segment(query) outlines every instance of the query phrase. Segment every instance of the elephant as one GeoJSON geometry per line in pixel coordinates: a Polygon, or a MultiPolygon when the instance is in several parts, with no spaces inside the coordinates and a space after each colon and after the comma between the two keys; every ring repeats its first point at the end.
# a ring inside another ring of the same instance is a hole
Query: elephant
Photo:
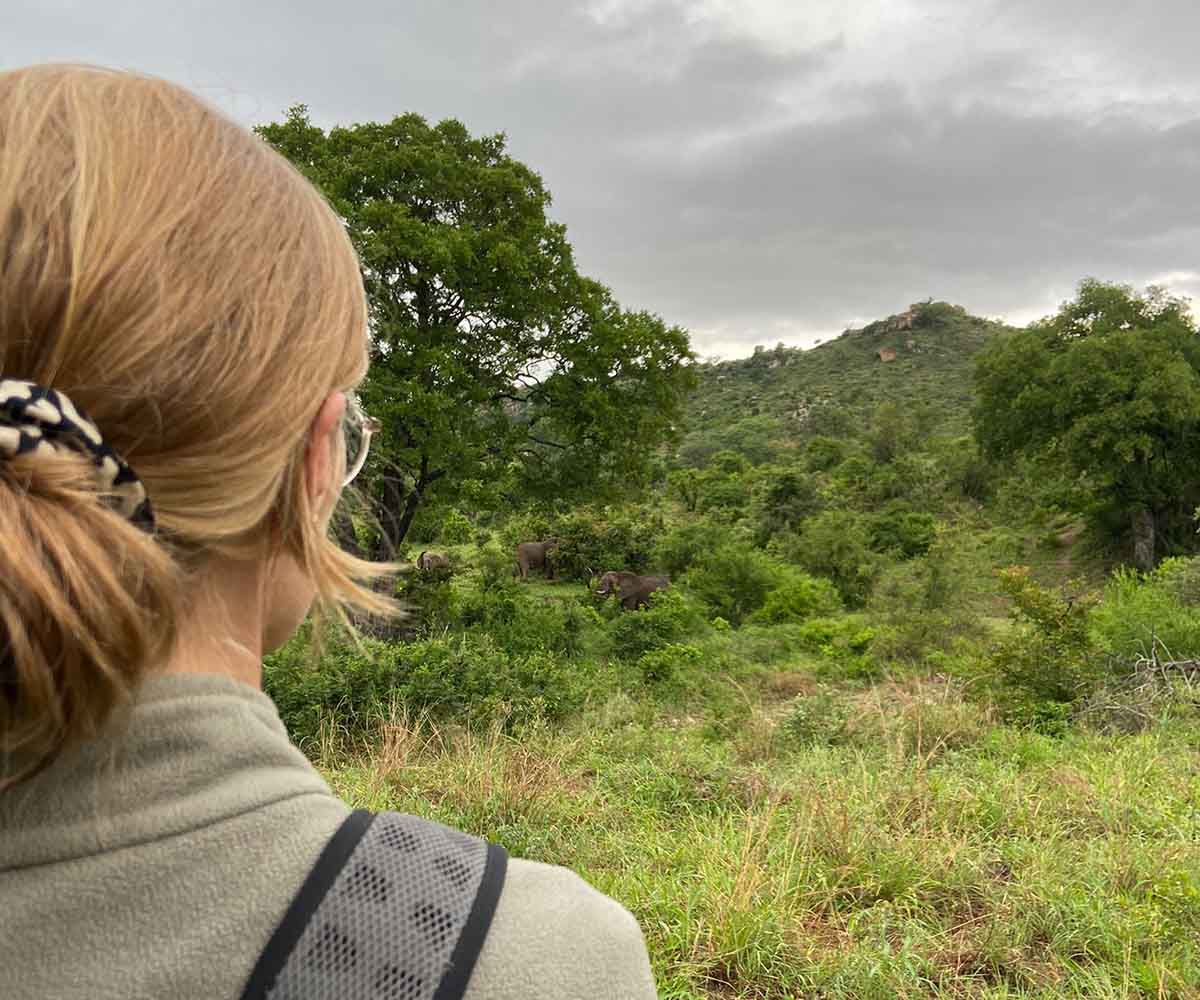
{"type": "Polygon", "coordinates": [[[517,545],[516,554],[517,572],[522,580],[527,579],[530,569],[538,569],[544,571],[546,578],[552,581],[555,577],[554,557],[559,553],[559,541],[552,538],[544,541],[528,542],[523,542],[517,545]]]}
{"type": "Polygon", "coordinates": [[[650,595],[659,590],[670,587],[669,577],[656,575],[641,576],[625,571],[610,571],[603,574],[600,581],[600,585],[594,594],[604,597],[614,593],[618,595],[624,608],[628,610],[635,610],[647,605],[650,595]]]}
{"type": "Polygon", "coordinates": [[[440,571],[448,573],[451,568],[450,558],[446,555],[426,551],[422,551],[418,557],[416,563],[417,569],[425,573],[432,573],[440,571]]]}

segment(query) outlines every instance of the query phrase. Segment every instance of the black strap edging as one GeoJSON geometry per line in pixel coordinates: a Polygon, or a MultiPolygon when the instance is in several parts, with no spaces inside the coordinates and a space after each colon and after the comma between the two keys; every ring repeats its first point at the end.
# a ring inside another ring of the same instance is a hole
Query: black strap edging
{"type": "Polygon", "coordinates": [[[489,930],[505,880],[508,855],[502,847],[489,843],[483,876],[468,918],[450,959],[449,965],[432,1000],[462,1000],[475,964],[489,930]]]}
{"type": "Polygon", "coordinates": [[[374,814],[364,809],[351,813],[328,842],[257,961],[242,995],[242,1000],[264,1000],[304,931],[311,917],[374,819],[374,814]]]}

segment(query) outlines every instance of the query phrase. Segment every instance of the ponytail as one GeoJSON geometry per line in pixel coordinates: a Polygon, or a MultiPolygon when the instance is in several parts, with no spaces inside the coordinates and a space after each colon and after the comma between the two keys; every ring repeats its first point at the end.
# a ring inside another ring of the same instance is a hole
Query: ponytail
{"type": "Polygon", "coordinates": [[[149,534],[97,499],[94,468],[84,457],[66,454],[22,456],[0,464],[0,523],[5,533],[0,590],[0,737],[0,791],[44,768],[63,748],[96,735],[152,665],[164,663],[174,645],[180,589],[177,566],[168,551],[149,534]]]}

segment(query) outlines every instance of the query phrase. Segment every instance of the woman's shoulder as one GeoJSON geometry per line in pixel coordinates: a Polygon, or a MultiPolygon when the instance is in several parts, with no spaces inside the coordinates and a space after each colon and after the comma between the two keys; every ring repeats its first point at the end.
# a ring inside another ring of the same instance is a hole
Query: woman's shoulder
{"type": "Polygon", "coordinates": [[[494,1000],[505,997],[605,1000],[609,998],[645,1000],[656,996],[647,951],[640,928],[631,913],[619,903],[595,889],[574,872],[566,868],[514,858],[509,860],[505,881],[490,929],[467,990],[466,1000],[494,1000]]]}

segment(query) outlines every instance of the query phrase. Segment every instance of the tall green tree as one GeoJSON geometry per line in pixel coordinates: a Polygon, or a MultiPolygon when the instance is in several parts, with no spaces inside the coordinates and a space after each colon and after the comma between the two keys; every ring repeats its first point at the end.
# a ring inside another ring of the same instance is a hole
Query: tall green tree
{"type": "Polygon", "coordinates": [[[501,483],[542,496],[600,495],[621,491],[647,474],[656,447],[674,435],[684,397],[694,382],[687,334],[649,313],[622,309],[603,285],[578,274],[564,227],[546,218],[550,197],[537,173],[506,154],[504,135],[474,137],[456,120],[432,125],[416,114],[324,131],[310,123],[306,107],[297,105],[279,122],[260,127],[257,132],[320,187],[343,219],[360,257],[371,310],[372,368],[362,391],[366,405],[384,424],[383,440],[368,472],[384,513],[385,545],[402,542],[418,509],[432,498],[451,503],[501,483]]]}
{"type": "Polygon", "coordinates": [[[977,401],[974,412],[975,434],[984,454],[996,460],[1019,454],[1040,456],[1079,477],[1094,514],[1123,524],[1122,533],[1133,540],[1134,562],[1143,569],[1153,566],[1162,536],[1178,539],[1200,492],[1200,340],[1185,302],[1154,286],[1139,294],[1128,286],[1084,279],[1074,300],[1064,303],[1057,313],[997,343],[979,358],[975,374],[977,401]]]}

